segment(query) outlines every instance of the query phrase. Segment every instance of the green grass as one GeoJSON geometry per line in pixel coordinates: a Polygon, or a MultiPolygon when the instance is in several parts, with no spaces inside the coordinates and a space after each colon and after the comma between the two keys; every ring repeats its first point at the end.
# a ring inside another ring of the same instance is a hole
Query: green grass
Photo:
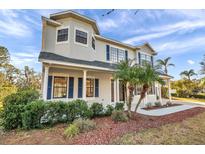
{"type": "Polygon", "coordinates": [[[138,133],[133,133],[125,134],[124,136],[120,137],[113,141],[113,144],[173,144],[201,144],[205,144],[205,113],[203,113],[191,118],[187,119],[180,123],[170,124],[162,126],[158,128],[154,128],[145,130],[138,133]]]}
{"type": "Polygon", "coordinates": [[[200,102],[205,103],[205,99],[189,98],[182,98],[176,97],[172,97],[173,99],[178,100],[184,101],[187,102],[200,102]]]}

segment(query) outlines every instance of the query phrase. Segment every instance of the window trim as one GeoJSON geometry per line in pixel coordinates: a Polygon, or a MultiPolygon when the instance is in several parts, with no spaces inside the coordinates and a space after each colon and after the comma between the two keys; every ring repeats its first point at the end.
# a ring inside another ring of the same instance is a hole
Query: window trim
{"type": "Polygon", "coordinates": [[[86,47],[88,47],[89,37],[89,32],[86,30],[82,28],[76,27],[74,29],[74,44],[80,45],[86,47]],[[87,33],[87,44],[79,43],[81,42],[76,42],[76,30],[82,31],[86,33],[87,33]]]}
{"type": "Polygon", "coordinates": [[[62,44],[69,43],[70,30],[70,26],[60,26],[62,27],[57,27],[56,30],[56,44],[62,44]],[[57,41],[58,35],[58,30],[65,29],[67,28],[68,30],[68,40],[67,41],[63,41],[59,42],[57,41]]]}
{"type": "MultiPolygon", "coordinates": [[[[110,63],[113,63],[116,64],[116,63],[119,63],[118,59],[117,59],[117,62],[115,62],[111,60],[111,47],[116,48],[124,51],[124,56],[125,56],[125,51],[126,51],[126,49],[125,48],[122,48],[114,45],[109,45],[109,48],[110,48],[110,60],[109,61],[110,63]]],[[[126,57],[124,57],[124,61],[126,57]]],[[[127,52],[130,50],[127,50],[127,52]]],[[[118,51],[118,50],[117,50],[118,51]]],[[[118,58],[118,57],[117,58],[118,58]]]]}
{"type": "Polygon", "coordinates": [[[68,99],[68,92],[69,88],[68,90],[69,86],[69,77],[65,76],[55,75],[57,76],[53,76],[53,80],[52,83],[53,81],[52,86],[52,99],[68,99]],[[55,77],[64,78],[66,78],[67,82],[66,83],[66,97],[54,97],[54,83],[55,77]]]}
{"type": "MultiPolygon", "coordinates": [[[[137,51],[140,52],[141,55],[139,60],[137,61],[140,62],[140,65],[143,66],[142,63],[141,58],[142,60],[142,54],[147,55],[145,56],[150,56],[150,57],[154,55],[152,55],[142,51],[137,51]]],[[[151,62],[151,61],[150,60],[150,62],[151,62]]]]}

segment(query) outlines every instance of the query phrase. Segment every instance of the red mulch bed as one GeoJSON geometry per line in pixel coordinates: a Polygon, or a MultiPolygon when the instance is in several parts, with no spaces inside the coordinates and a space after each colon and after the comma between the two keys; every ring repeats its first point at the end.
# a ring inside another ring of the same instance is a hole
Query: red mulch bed
{"type": "Polygon", "coordinates": [[[158,109],[171,107],[175,106],[179,106],[183,104],[169,104],[171,105],[166,106],[168,105],[158,106],[154,106],[143,108],[141,109],[148,110],[153,110],[158,109]]]}
{"type": "Polygon", "coordinates": [[[112,121],[110,117],[105,117],[93,119],[97,124],[97,129],[86,133],[81,134],[72,139],[68,139],[64,137],[64,131],[67,126],[66,124],[61,124],[47,130],[43,129],[39,130],[34,130],[23,132],[23,134],[19,133],[15,130],[7,133],[0,138],[0,144],[86,144],[84,145],[91,144],[112,144],[113,139],[120,136],[124,135],[125,133],[134,132],[138,132],[144,129],[151,128],[155,128],[167,124],[171,123],[180,122],[187,118],[192,117],[196,115],[205,111],[205,108],[196,107],[191,109],[171,114],[163,116],[153,117],[155,116],[147,116],[139,114],[133,113],[132,118],[128,121],[123,123],[123,122],[116,123],[112,121]]]}

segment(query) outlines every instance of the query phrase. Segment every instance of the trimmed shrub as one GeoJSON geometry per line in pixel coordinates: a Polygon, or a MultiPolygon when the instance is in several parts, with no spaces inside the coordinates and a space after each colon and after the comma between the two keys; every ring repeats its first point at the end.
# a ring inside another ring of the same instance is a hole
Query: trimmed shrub
{"type": "Polygon", "coordinates": [[[155,102],[155,106],[157,107],[161,107],[162,106],[161,102],[155,102]]]}
{"type": "Polygon", "coordinates": [[[151,108],[153,106],[151,102],[147,102],[149,103],[146,103],[146,108],[151,108]]]}
{"type": "Polygon", "coordinates": [[[80,133],[87,132],[96,128],[96,123],[88,119],[85,120],[80,118],[75,120],[74,120],[73,124],[78,127],[80,133]]]}
{"type": "Polygon", "coordinates": [[[75,100],[73,101],[68,103],[68,106],[66,110],[66,114],[68,119],[67,120],[71,122],[76,119],[79,118],[88,119],[92,117],[93,115],[93,113],[89,108],[87,104],[84,100],[75,100]]]}
{"type": "Polygon", "coordinates": [[[14,94],[8,95],[10,96],[5,97],[3,104],[3,109],[2,113],[3,125],[4,129],[9,130],[16,128],[21,128],[22,126],[22,119],[21,115],[24,111],[24,106],[29,103],[33,101],[34,100],[39,98],[39,95],[37,91],[33,90],[23,90],[25,91],[20,91],[14,94]]]}
{"type": "Polygon", "coordinates": [[[105,114],[106,116],[110,116],[112,113],[114,109],[115,108],[111,105],[107,105],[106,107],[105,114]]]}
{"type": "Polygon", "coordinates": [[[66,122],[68,121],[66,114],[67,109],[68,105],[67,103],[61,101],[58,101],[54,102],[48,102],[46,103],[45,112],[44,116],[42,116],[41,123],[47,124],[49,125],[53,125],[57,123],[66,122]]]}
{"type": "Polygon", "coordinates": [[[115,110],[124,110],[124,103],[116,103],[115,106],[115,110]]]}
{"type": "Polygon", "coordinates": [[[112,113],[111,117],[113,121],[118,122],[118,121],[122,122],[126,122],[128,119],[127,115],[121,110],[114,110],[112,113]]]}
{"type": "Polygon", "coordinates": [[[45,113],[45,109],[46,105],[44,101],[40,100],[36,100],[38,101],[34,101],[31,103],[27,104],[24,108],[24,112],[22,114],[22,121],[23,127],[24,129],[41,128],[42,126],[41,122],[41,118],[45,113]]]}
{"type": "Polygon", "coordinates": [[[104,111],[103,106],[103,105],[99,103],[96,102],[92,104],[90,108],[90,109],[93,113],[93,117],[97,117],[105,115],[104,114],[103,109],[104,111]]]}
{"type": "Polygon", "coordinates": [[[69,138],[72,138],[80,133],[79,129],[76,125],[72,124],[70,124],[66,129],[64,133],[65,136],[69,138]]]}

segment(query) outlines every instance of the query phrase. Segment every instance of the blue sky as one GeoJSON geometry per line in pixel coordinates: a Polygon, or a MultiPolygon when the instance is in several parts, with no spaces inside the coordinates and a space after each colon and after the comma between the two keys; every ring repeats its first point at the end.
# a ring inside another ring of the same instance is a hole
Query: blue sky
{"type": "MultiPolygon", "coordinates": [[[[74,10],[80,13],[88,16],[96,20],[100,29],[101,35],[134,45],[139,45],[145,42],[149,42],[158,53],[154,60],[161,58],[172,57],[172,62],[177,66],[169,69],[169,73],[177,79],[180,79],[179,73],[184,70],[191,69],[195,69],[198,74],[200,67],[199,63],[202,59],[204,53],[205,55],[205,10],[140,10],[135,16],[134,14],[135,10],[117,10],[107,16],[101,16],[108,11],[106,10],[74,10]]],[[[0,10],[0,45],[7,47],[11,55],[11,61],[16,67],[22,68],[26,65],[33,67],[37,72],[41,72],[41,65],[38,61],[38,57],[41,47],[41,16],[47,16],[51,13],[57,12],[63,10],[0,10]]]]}

